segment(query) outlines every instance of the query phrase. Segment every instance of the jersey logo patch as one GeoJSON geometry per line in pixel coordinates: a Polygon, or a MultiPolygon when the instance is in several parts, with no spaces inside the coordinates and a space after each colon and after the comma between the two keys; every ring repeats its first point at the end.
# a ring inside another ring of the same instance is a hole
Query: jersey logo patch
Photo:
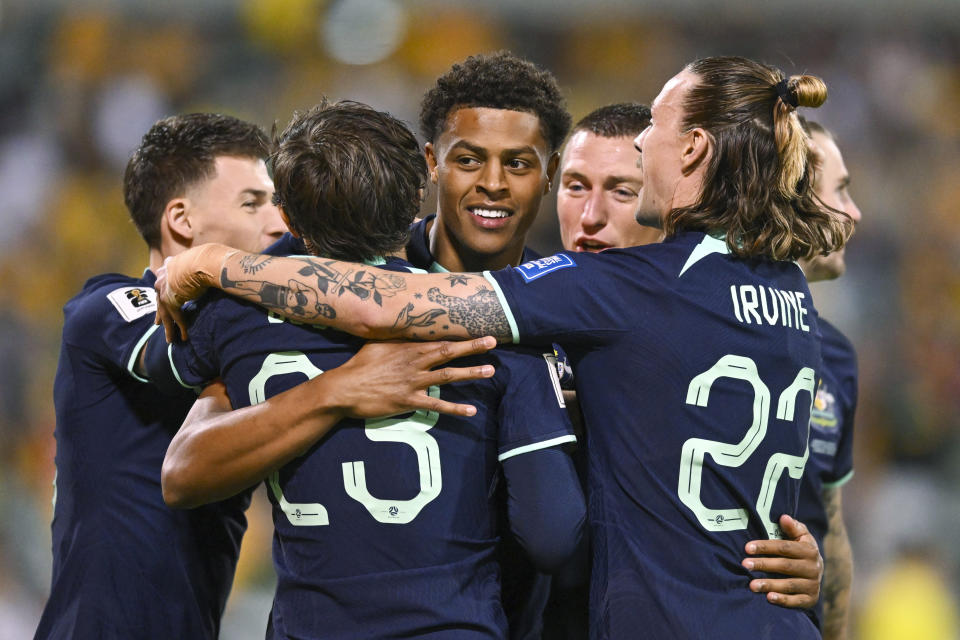
{"type": "Polygon", "coordinates": [[[113,291],[106,296],[121,316],[129,323],[143,316],[155,313],[157,308],[155,290],[148,287],[122,287],[113,291]]]}
{"type": "Polygon", "coordinates": [[[543,276],[560,269],[577,266],[573,260],[568,256],[564,254],[559,254],[524,263],[515,268],[524,279],[528,283],[543,276]]]}
{"type": "Polygon", "coordinates": [[[816,429],[820,431],[827,431],[836,429],[838,425],[838,421],[836,409],[836,398],[834,394],[830,392],[826,385],[821,381],[813,404],[810,423],[816,429]]]}

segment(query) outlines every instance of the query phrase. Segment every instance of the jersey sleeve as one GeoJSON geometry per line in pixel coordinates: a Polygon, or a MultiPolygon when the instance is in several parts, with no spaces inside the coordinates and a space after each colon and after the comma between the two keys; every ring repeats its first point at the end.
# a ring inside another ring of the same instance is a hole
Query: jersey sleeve
{"type": "Polygon", "coordinates": [[[824,486],[829,487],[837,487],[841,486],[851,479],[854,473],[853,460],[853,449],[855,416],[858,397],[858,367],[855,353],[852,346],[847,343],[846,361],[847,365],[841,383],[842,389],[843,405],[841,409],[841,431],[831,477],[825,479],[824,486]]]}
{"type": "Polygon", "coordinates": [[[104,282],[85,291],[66,306],[63,333],[64,344],[93,354],[94,358],[124,371],[129,375],[142,382],[148,381],[136,373],[136,358],[144,344],[160,327],[154,324],[156,306],[156,295],[152,288],[129,281],[116,280],[112,282],[104,282]]]}
{"type": "Polygon", "coordinates": [[[144,364],[150,381],[167,394],[181,393],[183,388],[192,389],[197,392],[220,375],[220,364],[215,342],[217,317],[220,305],[209,296],[184,310],[188,323],[188,340],[167,344],[162,331],[150,337],[146,344],[144,364]]]}
{"type": "Polygon", "coordinates": [[[631,286],[626,270],[628,266],[635,267],[636,257],[610,250],[602,255],[582,253],[562,253],[493,272],[484,272],[484,276],[493,287],[508,318],[514,343],[545,345],[553,343],[585,345],[599,343],[630,328],[636,314],[624,313],[622,305],[622,287],[631,286]]]}
{"type": "Polygon", "coordinates": [[[543,355],[539,351],[516,347],[502,347],[498,349],[497,369],[503,383],[504,390],[499,409],[498,458],[501,462],[527,452],[576,442],[572,425],[567,415],[556,370],[546,356],[553,356],[552,351],[546,349],[543,355]]]}

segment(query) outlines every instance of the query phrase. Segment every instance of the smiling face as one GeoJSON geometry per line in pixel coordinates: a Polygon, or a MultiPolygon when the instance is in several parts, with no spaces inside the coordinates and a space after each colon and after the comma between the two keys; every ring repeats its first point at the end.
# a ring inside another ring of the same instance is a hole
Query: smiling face
{"type": "Polygon", "coordinates": [[[280,237],[287,230],[277,207],[271,203],[274,188],[262,159],[227,156],[218,156],[215,160],[215,175],[188,188],[186,195],[186,213],[192,232],[192,244],[197,245],[210,242],[217,242],[246,251],[260,252],[280,237]]]}
{"type": "MultiPolygon", "coordinates": [[[[818,165],[815,173],[814,191],[824,204],[847,214],[855,224],[861,221],[861,212],[853,200],[849,192],[850,177],[839,149],[831,136],[815,131],[810,136],[817,153],[818,165]]],[[[800,262],[810,282],[839,278],[846,270],[844,248],[824,256],[819,256],[800,262]]]]}
{"type": "Polygon", "coordinates": [[[661,235],[658,230],[638,224],[635,218],[636,208],[643,185],[641,172],[637,165],[639,154],[631,137],[602,137],[590,131],[581,130],[575,133],[566,145],[562,159],[559,191],[557,195],[557,210],[563,246],[565,250],[597,252],[607,248],[636,246],[658,241],[661,235]]]}
{"type": "Polygon", "coordinates": [[[438,187],[437,220],[431,232],[431,250],[437,262],[451,271],[477,271],[502,268],[520,261],[527,234],[538,212],[541,199],[550,189],[550,177],[556,169],[559,156],[550,154],[537,116],[526,112],[489,108],[461,108],[450,113],[443,129],[435,141],[426,145],[425,150],[431,179],[438,187]]]}

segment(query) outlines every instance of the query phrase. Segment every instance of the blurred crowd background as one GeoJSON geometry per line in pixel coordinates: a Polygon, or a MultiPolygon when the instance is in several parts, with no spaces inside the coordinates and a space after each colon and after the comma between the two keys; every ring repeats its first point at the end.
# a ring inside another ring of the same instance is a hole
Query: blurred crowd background
{"type": "MultiPolygon", "coordinates": [[[[853,180],[851,189],[864,218],[847,251],[848,273],[843,280],[813,286],[816,306],[850,336],[859,353],[861,373],[854,476],[843,499],[855,555],[854,638],[958,638],[957,594],[960,589],[960,549],[952,538],[960,527],[960,285],[960,1],[922,0],[909,4],[866,0],[734,2],[643,0],[490,0],[483,2],[424,0],[168,0],[0,0],[0,640],[31,638],[49,587],[54,414],[51,394],[64,304],[93,275],[104,272],[141,273],[147,262],[146,248],[127,218],[121,195],[121,171],[141,136],[159,117],[181,112],[220,110],[270,127],[325,96],[361,100],[416,124],[420,97],[452,63],[474,53],[511,49],[556,73],[575,119],[605,103],[629,100],[650,102],[665,81],[695,57],[724,54],[747,55],[792,73],[807,72],[823,77],[831,93],[825,107],[807,114],[835,131],[853,180]]],[[[222,637],[228,640],[262,638],[272,590],[269,505],[260,490],[222,637]]],[[[560,248],[552,195],[543,205],[531,245],[546,255],[560,248]]],[[[427,195],[423,211],[432,210],[434,194],[427,195]]]]}

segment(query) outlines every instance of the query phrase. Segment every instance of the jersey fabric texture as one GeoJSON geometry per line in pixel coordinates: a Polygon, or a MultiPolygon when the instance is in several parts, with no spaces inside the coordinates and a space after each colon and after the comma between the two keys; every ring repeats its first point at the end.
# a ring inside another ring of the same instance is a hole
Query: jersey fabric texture
{"type": "Polygon", "coordinates": [[[51,589],[35,638],[112,638],[123,639],[216,638],[231,583],[246,522],[244,514],[248,495],[193,510],[171,510],[163,501],[160,482],[161,466],[167,447],[196,397],[190,392],[167,398],[133,372],[133,362],[146,337],[159,328],[152,323],[155,309],[154,276],[149,270],[140,280],[113,273],[95,277],[66,305],[61,352],[54,385],[56,454],[55,508],[52,526],[53,566],[51,589]]]}
{"type": "MultiPolygon", "coordinates": [[[[856,354],[852,344],[836,327],[821,318],[819,322],[822,335],[822,348],[823,368],[811,416],[810,455],[801,487],[798,511],[800,520],[805,523],[824,554],[824,538],[828,529],[829,520],[823,501],[823,490],[841,487],[853,476],[853,443],[854,419],[857,402],[858,371],[856,354]]],[[[823,605],[821,599],[812,611],[818,627],[822,619],[823,605]]]]}
{"type": "MultiPolygon", "coordinates": [[[[268,493],[274,506],[274,559],[278,582],[270,623],[272,637],[321,638],[503,638],[506,632],[495,552],[498,528],[493,498],[498,482],[500,460],[575,440],[544,358],[538,353],[520,349],[498,349],[490,354],[454,362],[457,367],[490,361],[497,368],[494,378],[431,389],[447,400],[473,403],[479,412],[471,419],[420,412],[404,417],[369,421],[344,420],[309,450],[267,478],[268,493]]],[[[345,362],[362,346],[363,340],[335,331],[283,321],[249,303],[211,292],[195,307],[189,342],[174,346],[170,356],[183,384],[195,385],[222,376],[235,408],[253,404],[345,362]]],[[[407,271],[406,263],[391,259],[386,268],[407,271]]]]}
{"type": "Polygon", "coordinates": [[[796,514],[800,479],[807,452],[808,422],[821,360],[817,324],[805,278],[797,264],[734,258],[722,240],[686,231],[660,244],[606,251],[601,254],[564,253],[485,275],[501,296],[514,332],[514,341],[537,344],[561,343],[572,361],[589,439],[588,503],[593,551],[591,586],[591,636],[598,639],[638,637],[696,639],[818,638],[819,634],[804,612],[775,607],[747,588],[752,575],[740,565],[746,541],[780,535],[776,522],[781,513],[796,514]]]}
{"type": "MultiPolygon", "coordinates": [[[[537,570],[520,544],[507,529],[506,498],[501,488],[497,501],[501,514],[500,520],[504,527],[498,551],[501,567],[502,600],[509,627],[509,639],[514,640],[533,640],[541,637],[542,630],[542,616],[551,590],[551,576],[537,570]]],[[[430,214],[412,224],[406,249],[407,259],[415,268],[431,272],[447,272],[448,270],[438,263],[430,250],[428,227],[437,219],[436,214],[430,214]]],[[[526,262],[540,258],[540,254],[525,246],[521,260],[526,262]]]]}

